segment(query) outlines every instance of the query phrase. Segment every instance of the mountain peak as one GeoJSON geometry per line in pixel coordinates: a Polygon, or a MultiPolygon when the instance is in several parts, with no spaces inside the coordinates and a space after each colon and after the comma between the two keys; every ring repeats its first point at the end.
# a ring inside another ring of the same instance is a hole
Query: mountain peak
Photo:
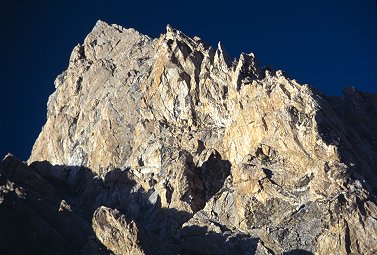
{"type": "Polygon", "coordinates": [[[232,63],[222,43],[213,48],[197,37],[192,38],[168,25],[165,34],[153,39],[134,30],[98,21],[83,43],[76,46],[72,52],[68,68],[55,80],[56,90],[49,98],[47,120],[35,144],[27,164],[8,156],[0,169],[0,203],[4,204],[0,226],[13,234],[0,239],[8,248],[17,237],[28,243],[46,243],[46,248],[31,245],[27,252],[45,253],[50,244],[58,244],[63,254],[80,253],[97,254],[107,249],[116,254],[179,254],[247,254],[277,254],[299,252],[318,254],[374,254],[377,241],[371,237],[376,236],[377,144],[377,99],[375,95],[360,94],[360,100],[347,96],[356,92],[353,88],[345,88],[345,97],[325,97],[310,87],[287,77],[281,70],[275,71],[260,67],[253,53],[243,53],[232,63]],[[16,234],[25,229],[36,229],[33,235],[16,234]],[[26,227],[17,219],[26,219],[26,227]],[[31,214],[34,220],[28,221],[31,214]]]}

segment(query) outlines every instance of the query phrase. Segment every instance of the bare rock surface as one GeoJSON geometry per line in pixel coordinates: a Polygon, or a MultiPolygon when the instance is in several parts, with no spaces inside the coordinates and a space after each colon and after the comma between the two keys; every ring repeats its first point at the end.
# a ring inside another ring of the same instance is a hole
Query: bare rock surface
{"type": "Polygon", "coordinates": [[[345,88],[343,97],[327,97],[309,86],[288,77],[282,72],[260,67],[253,53],[243,54],[233,60],[228,56],[222,43],[213,48],[196,36],[192,38],[169,26],[159,38],[153,39],[134,30],[98,21],[90,34],[72,52],[68,67],[55,81],[56,91],[49,97],[46,123],[35,144],[28,162],[22,162],[8,154],[0,166],[0,253],[23,254],[28,250],[40,254],[48,254],[52,250],[62,254],[371,254],[377,253],[377,96],[360,92],[352,87],[345,88]]]}
{"type": "Polygon", "coordinates": [[[120,214],[119,211],[108,208],[101,206],[94,212],[92,225],[95,233],[98,238],[104,245],[110,249],[116,254],[139,254],[137,255],[145,254],[139,246],[138,234],[139,230],[135,222],[132,221],[127,223],[125,216],[120,214]]]}

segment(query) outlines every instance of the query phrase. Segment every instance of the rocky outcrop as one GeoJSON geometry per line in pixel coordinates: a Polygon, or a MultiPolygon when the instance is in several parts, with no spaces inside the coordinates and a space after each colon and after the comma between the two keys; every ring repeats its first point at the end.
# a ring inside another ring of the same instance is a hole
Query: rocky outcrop
{"type": "Polygon", "coordinates": [[[372,254],[377,252],[377,191],[377,122],[377,96],[360,92],[351,87],[346,88],[343,97],[329,97],[288,77],[283,72],[259,67],[254,54],[243,54],[232,62],[221,43],[214,49],[196,36],[192,38],[169,26],[159,38],[152,39],[133,30],[99,21],[83,43],[74,48],[67,69],[55,81],[56,90],[49,98],[47,120],[34,146],[28,162],[24,163],[11,156],[4,158],[1,167],[0,211],[2,228],[10,231],[10,235],[0,237],[4,252],[23,253],[14,240],[20,240],[27,248],[42,254],[59,246],[62,254],[277,254],[372,254]],[[33,215],[29,230],[22,230],[15,216],[25,219],[33,215]],[[38,240],[39,246],[32,245],[38,240]]]}
{"type": "Polygon", "coordinates": [[[108,208],[101,206],[94,212],[92,225],[95,233],[98,238],[102,243],[116,254],[145,254],[138,244],[140,242],[138,239],[138,227],[134,221],[127,223],[124,215],[120,215],[119,211],[108,208]]]}

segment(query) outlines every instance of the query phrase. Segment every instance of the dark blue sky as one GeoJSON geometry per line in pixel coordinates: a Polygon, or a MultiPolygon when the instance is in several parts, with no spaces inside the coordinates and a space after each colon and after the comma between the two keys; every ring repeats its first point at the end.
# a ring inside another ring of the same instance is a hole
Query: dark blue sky
{"type": "Polygon", "coordinates": [[[32,146],[46,119],[46,105],[48,97],[54,90],[53,82],[56,76],[66,69],[71,51],[76,44],[82,42],[98,19],[128,27],[133,27],[145,34],[155,38],[164,32],[167,22],[190,36],[197,35],[212,45],[216,45],[221,40],[231,56],[236,58],[242,52],[254,52],[262,64],[285,70],[290,77],[311,85],[329,95],[340,95],[343,87],[350,84],[363,91],[377,93],[377,0],[295,0],[203,1],[130,1],[100,0],[84,1],[77,0],[53,1],[15,1],[2,1],[0,9],[1,42],[0,143],[0,158],[9,151],[25,161],[29,156],[32,146]]]}

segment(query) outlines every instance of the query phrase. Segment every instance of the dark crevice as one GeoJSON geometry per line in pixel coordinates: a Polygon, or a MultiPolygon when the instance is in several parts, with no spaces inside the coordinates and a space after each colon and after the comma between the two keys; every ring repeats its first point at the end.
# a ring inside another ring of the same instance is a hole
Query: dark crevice
{"type": "Polygon", "coordinates": [[[351,254],[351,245],[350,230],[347,222],[345,220],[345,247],[347,254],[351,254]]]}
{"type": "Polygon", "coordinates": [[[204,188],[204,204],[223,187],[224,182],[226,178],[230,175],[231,165],[230,161],[226,160],[222,160],[221,155],[215,150],[209,157],[207,161],[206,161],[198,168],[204,188]]]}

